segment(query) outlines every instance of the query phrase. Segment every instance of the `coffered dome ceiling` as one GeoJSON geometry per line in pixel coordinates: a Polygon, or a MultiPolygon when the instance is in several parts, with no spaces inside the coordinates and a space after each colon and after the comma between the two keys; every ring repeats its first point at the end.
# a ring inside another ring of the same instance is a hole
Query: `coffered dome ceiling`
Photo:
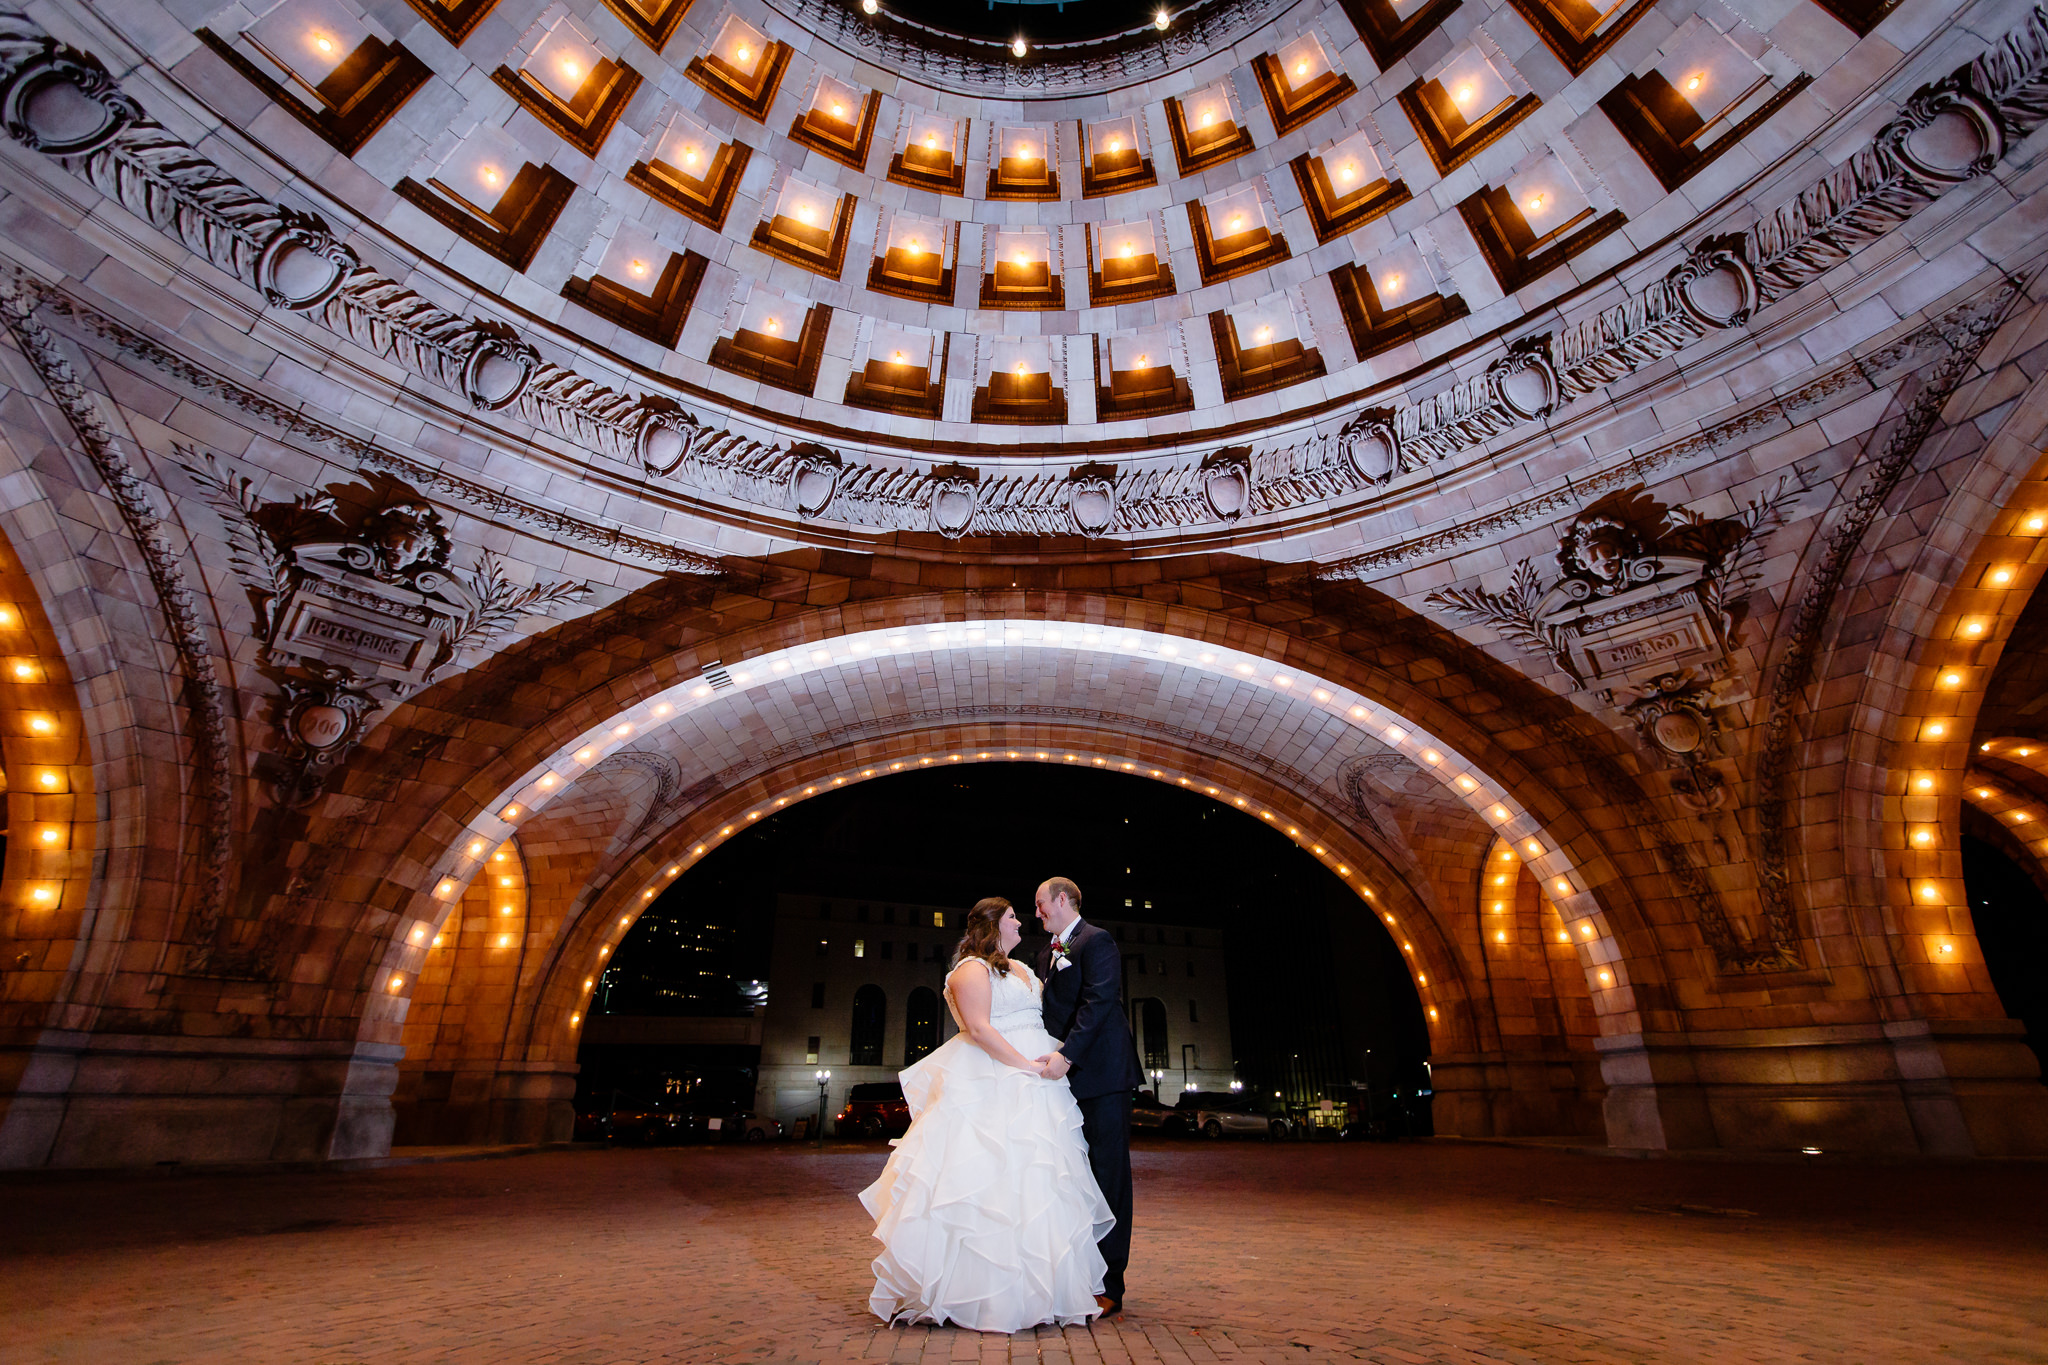
{"type": "MultiPolygon", "coordinates": [[[[1756,366],[1793,376],[1901,324],[1829,274],[1855,246],[1889,232],[1908,251],[1934,198],[1994,193],[1986,171],[2039,117],[2020,93],[2042,35],[2016,6],[1972,8],[2012,46],[1941,82],[1985,44],[1934,23],[1864,38],[1890,6],[1617,0],[1221,0],[1174,10],[1138,4],[973,7],[800,0],[251,0],[225,9],[191,3],[107,37],[137,53],[156,120],[186,130],[212,161],[102,153],[85,173],[286,309],[302,361],[420,423],[420,450],[459,432],[465,476],[505,490],[570,483],[640,504],[632,523],[669,518],[695,548],[894,543],[971,556],[1155,554],[1212,546],[1336,565],[1399,562],[1419,532],[1453,536],[1561,491],[1617,487],[1713,448],[1716,431],[1754,420],[1756,366]]],[[[49,150],[92,147],[95,115],[20,103],[49,150]]],[[[346,402],[328,406],[337,440],[366,436],[346,402]]]]}

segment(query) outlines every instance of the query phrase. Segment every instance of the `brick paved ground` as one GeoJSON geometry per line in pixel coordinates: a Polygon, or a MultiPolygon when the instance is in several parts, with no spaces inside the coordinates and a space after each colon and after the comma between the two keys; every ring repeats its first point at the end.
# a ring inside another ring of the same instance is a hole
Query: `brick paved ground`
{"type": "Polygon", "coordinates": [[[19,1180],[0,1185],[0,1357],[12,1362],[811,1361],[1294,1362],[1324,1358],[1400,1361],[2048,1361],[2048,1165],[1824,1166],[1634,1161],[1499,1147],[1244,1144],[1159,1145],[1137,1153],[1138,1220],[1128,1313],[1108,1326],[992,1337],[941,1329],[884,1330],[865,1313],[868,1228],[853,1196],[881,1166],[879,1149],[778,1147],[558,1153],[327,1175],[19,1180]]]}

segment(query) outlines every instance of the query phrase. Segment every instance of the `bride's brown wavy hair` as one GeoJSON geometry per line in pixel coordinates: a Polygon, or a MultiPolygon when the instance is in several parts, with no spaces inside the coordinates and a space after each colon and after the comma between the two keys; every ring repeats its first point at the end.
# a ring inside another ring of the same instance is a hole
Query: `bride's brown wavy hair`
{"type": "Polygon", "coordinates": [[[1011,963],[1000,947],[1000,921],[1004,913],[1014,908],[1010,902],[1000,896],[981,899],[965,916],[963,935],[953,955],[952,967],[969,957],[984,959],[995,973],[1007,977],[1011,963]]]}

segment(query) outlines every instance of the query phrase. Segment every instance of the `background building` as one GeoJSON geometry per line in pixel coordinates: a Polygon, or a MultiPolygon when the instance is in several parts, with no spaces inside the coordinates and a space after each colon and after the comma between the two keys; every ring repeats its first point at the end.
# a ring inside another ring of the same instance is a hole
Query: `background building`
{"type": "MultiPolygon", "coordinates": [[[[945,977],[960,935],[961,910],[937,906],[785,894],[778,897],[768,1002],[762,1028],[758,1108],[789,1122],[818,1112],[817,1070],[830,1069],[826,1116],[836,1113],[853,1084],[894,1080],[900,1071],[956,1032],[942,997],[945,977]]],[[[1123,951],[1125,999],[1144,1066],[1166,1072],[1166,1103],[1183,1084],[1225,1089],[1233,1076],[1228,993],[1223,954],[1213,929],[1096,920],[1116,936],[1123,951]]],[[[1035,931],[1018,948],[1027,963],[1046,940],[1035,931]]]]}

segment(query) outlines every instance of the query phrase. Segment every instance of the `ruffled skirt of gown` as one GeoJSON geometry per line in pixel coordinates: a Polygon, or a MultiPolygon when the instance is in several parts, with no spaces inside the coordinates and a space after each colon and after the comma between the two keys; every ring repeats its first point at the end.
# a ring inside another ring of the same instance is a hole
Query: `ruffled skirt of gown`
{"type": "MultiPolygon", "coordinates": [[[[928,1321],[993,1332],[1012,1332],[1043,1323],[1080,1324],[1095,1316],[1106,1267],[1096,1243],[1115,1223],[1088,1163],[1080,1113],[1069,1086],[1001,1064],[960,1034],[900,1074],[913,1121],[878,1180],[860,1194],[884,1251],[872,1262],[877,1281],[869,1303],[874,1313],[893,1322],[928,1321]]],[[[1058,1042],[1038,1026],[1004,1027],[1003,1036],[1027,1058],[1052,1052],[1058,1042]]]]}

